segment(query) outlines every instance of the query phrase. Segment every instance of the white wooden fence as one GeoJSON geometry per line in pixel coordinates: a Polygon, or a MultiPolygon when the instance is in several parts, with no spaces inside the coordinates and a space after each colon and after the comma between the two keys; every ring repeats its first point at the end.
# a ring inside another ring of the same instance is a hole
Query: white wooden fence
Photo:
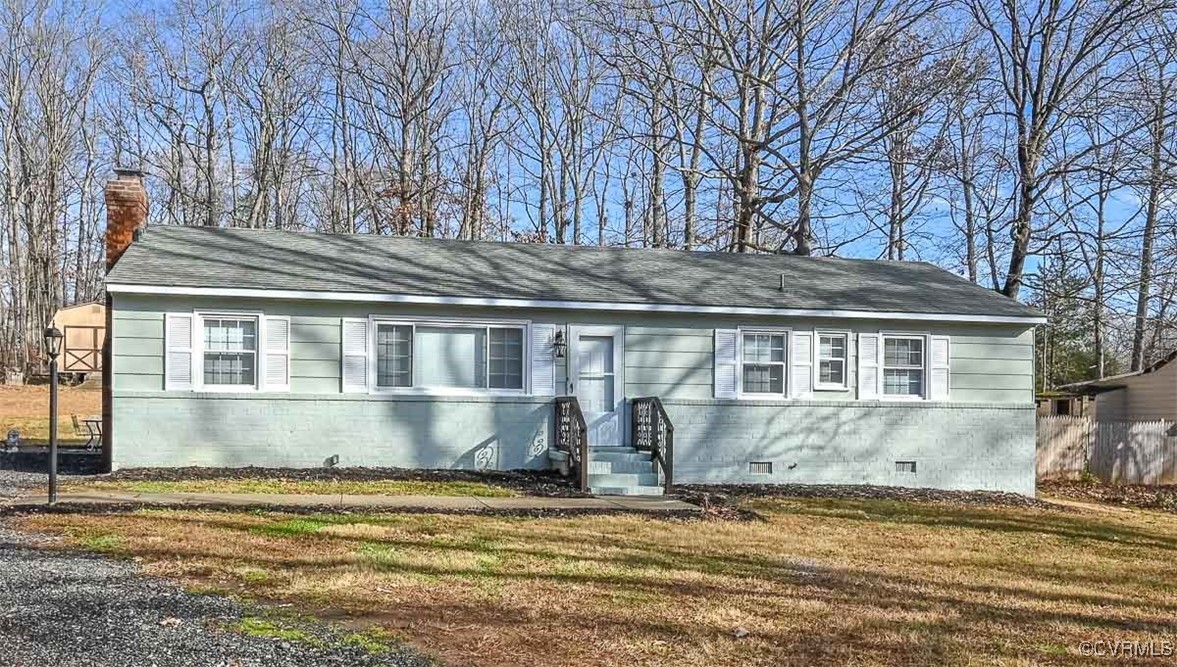
{"type": "Polygon", "coordinates": [[[1039,478],[1056,478],[1075,479],[1087,471],[1105,483],[1120,484],[1177,484],[1177,423],[1169,421],[1095,421],[1087,417],[1045,416],[1037,420],[1037,473],[1039,478]]]}

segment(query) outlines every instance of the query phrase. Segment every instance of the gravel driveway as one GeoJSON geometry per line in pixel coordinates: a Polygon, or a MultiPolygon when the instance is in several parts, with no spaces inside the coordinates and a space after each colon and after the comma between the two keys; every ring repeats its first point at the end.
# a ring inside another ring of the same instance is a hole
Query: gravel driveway
{"type": "Polygon", "coordinates": [[[394,652],[373,655],[358,647],[342,645],[343,633],[325,626],[300,628],[322,641],[322,649],[305,642],[244,635],[224,628],[250,613],[241,604],[220,596],[191,594],[168,582],[140,574],[133,563],[95,556],[46,550],[42,538],[15,532],[0,524],[0,665],[18,667],[209,667],[423,665],[428,663],[413,655],[394,652]]]}
{"type": "Polygon", "coordinates": [[[43,473],[20,472],[9,470],[0,470],[0,501],[20,496],[31,490],[47,486],[47,475],[43,473]]]}

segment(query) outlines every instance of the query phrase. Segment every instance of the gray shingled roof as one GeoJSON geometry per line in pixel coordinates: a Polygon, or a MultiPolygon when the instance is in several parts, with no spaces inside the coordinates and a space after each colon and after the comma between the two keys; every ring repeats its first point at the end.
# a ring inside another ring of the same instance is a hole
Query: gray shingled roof
{"type": "Polygon", "coordinates": [[[376,293],[405,295],[673,305],[899,312],[1018,317],[1039,317],[1039,312],[927,263],[817,258],[792,256],[481,242],[239,229],[154,226],[128,250],[107,278],[108,284],[376,293]],[[779,289],[783,273],[786,290],[779,289]]]}

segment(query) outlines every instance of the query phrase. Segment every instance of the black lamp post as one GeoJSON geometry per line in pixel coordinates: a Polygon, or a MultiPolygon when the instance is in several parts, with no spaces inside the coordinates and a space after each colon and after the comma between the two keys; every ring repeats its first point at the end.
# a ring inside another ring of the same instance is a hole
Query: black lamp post
{"type": "Polygon", "coordinates": [[[58,371],[57,360],[61,350],[63,335],[57,328],[51,326],[45,330],[45,339],[46,351],[50,360],[50,447],[48,464],[49,470],[49,480],[48,503],[51,505],[57,502],[57,458],[58,438],[57,433],[58,411],[58,371]]]}

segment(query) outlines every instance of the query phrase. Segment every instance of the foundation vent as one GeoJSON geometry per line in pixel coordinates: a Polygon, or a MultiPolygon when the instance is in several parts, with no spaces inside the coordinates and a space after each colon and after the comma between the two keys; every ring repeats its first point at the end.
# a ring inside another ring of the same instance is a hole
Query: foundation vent
{"type": "Polygon", "coordinates": [[[759,475],[768,475],[772,474],[772,462],[749,462],[749,473],[759,475]]]}
{"type": "Polygon", "coordinates": [[[917,471],[917,465],[915,461],[895,461],[895,471],[898,473],[906,473],[915,474],[917,471]]]}

